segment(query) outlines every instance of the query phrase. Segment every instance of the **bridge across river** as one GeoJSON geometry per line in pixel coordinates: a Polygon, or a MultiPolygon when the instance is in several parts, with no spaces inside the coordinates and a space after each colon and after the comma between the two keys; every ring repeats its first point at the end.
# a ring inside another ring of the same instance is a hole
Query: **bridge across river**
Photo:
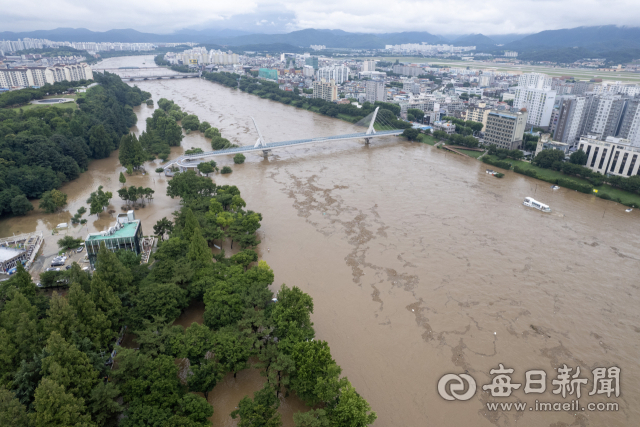
{"type": "Polygon", "coordinates": [[[313,143],[354,139],[364,139],[368,145],[372,138],[390,136],[396,136],[402,134],[404,130],[402,129],[381,130],[377,131],[374,128],[379,107],[372,114],[371,122],[366,132],[355,133],[322,137],[285,141],[270,143],[265,143],[257,124],[252,117],[259,138],[254,146],[244,146],[212,151],[189,155],[184,155],[170,161],[163,166],[166,174],[170,174],[172,169],[177,168],[182,171],[187,169],[196,167],[200,162],[194,162],[197,160],[217,156],[249,152],[262,151],[266,157],[271,150],[313,143]]]}
{"type": "Polygon", "coordinates": [[[93,72],[107,72],[117,74],[121,79],[133,81],[136,80],[149,80],[172,79],[199,78],[201,77],[201,72],[189,73],[180,73],[164,67],[143,67],[137,68],[115,68],[93,69],[93,72]]]}

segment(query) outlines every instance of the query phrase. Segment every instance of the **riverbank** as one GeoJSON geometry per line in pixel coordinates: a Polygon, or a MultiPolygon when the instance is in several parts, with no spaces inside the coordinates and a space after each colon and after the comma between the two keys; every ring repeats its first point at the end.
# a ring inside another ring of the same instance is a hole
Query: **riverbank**
{"type": "MultiPolygon", "coordinates": [[[[579,184],[591,186],[594,191],[593,194],[602,199],[614,201],[629,207],[640,207],[640,194],[632,193],[612,186],[608,184],[604,184],[597,186],[593,186],[588,180],[571,175],[564,174],[563,172],[542,168],[525,161],[506,159],[505,162],[511,163],[512,168],[518,167],[520,171],[530,171],[535,173],[535,176],[527,175],[533,178],[557,185],[562,186],[562,179],[569,179],[579,184]]],[[[484,157],[494,162],[499,160],[496,156],[486,155],[484,157]]]]}

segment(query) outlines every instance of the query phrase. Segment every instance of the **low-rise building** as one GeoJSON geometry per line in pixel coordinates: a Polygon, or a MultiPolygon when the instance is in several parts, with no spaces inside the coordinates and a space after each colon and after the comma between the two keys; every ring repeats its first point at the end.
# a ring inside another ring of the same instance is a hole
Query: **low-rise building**
{"type": "Polygon", "coordinates": [[[120,250],[124,250],[133,252],[137,255],[141,254],[143,250],[142,241],[143,237],[140,219],[136,221],[134,211],[130,210],[127,214],[122,214],[118,215],[116,223],[106,231],[95,233],[90,233],[85,240],[85,245],[89,261],[92,267],[95,267],[96,260],[101,244],[104,244],[106,249],[113,252],[120,250]]]}
{"type": "Polygon", "coordinates": [[[431,127],[432,125],[434,131],[438,131],[438,130],[446,132],[447,134],[451,134],[455,133],[456,125],[449,121],[436,121],[431,124],[431,127]]]}
{"type": "Polygon", "coordinates": [[[626,177],[634,176],[639,174],[640,160],[640,147],[631,145],[628,140],[609,136],[604,141],[592,136],[581,137],[578,143],[578,148],[584,151],[587,155],[587,162],[585,166],[596,172],[601,172],[599,173],[626,177]]]}

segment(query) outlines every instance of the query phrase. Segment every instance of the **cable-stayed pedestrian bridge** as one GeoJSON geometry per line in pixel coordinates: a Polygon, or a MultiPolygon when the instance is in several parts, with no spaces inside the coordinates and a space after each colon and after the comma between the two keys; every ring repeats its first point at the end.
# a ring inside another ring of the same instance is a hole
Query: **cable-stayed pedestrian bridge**
{"type": "MultiPolygon", "coordinates": [[[[276,149],[314,143],[355,139],[364,139],[367,145],[372,138],[390,136],[396,136],[403,133],[404,129],[388,129],[392,126],[383,118],[377,115],[379,107],[370,115],[371,119],[367,131],[363,132],[321,137],[303,139],[268,143],[265,142],[257,125],[256,121],[252,118],[259,137],[254,146],[244,146],[212,151],[189,155],[184,155],[170,161],[162,166],[167,174],[176,169],[182,171],[195,167],[200,163],[199,160],[217,156],[258,151],[262,151],[265,157],[267,156],[269,151],[276,149]]],[[[357,123],[361,123],[369,118],[368,116],[357,123]]]]}

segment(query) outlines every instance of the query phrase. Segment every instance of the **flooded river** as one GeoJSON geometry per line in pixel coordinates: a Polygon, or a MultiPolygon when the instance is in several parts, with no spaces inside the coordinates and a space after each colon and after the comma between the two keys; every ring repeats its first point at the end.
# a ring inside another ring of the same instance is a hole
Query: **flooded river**
{"type": "MultiPolygon", "coordinates": [[[[554,191],[546,183],[509,172],[502,180],[486,174],[483,163],[394,137],[376,139],[368,148],[363,141],[341,141],[277,150],[267,159],[250,152],[244,165],[233,165],[232,158],[216,158],[220,166],[231,165],[233,174],[213,177],[217,184],[237,184],[250,209],[263,213],[259,254],[275,271],[276,284],[296,285],[313,297],[315,306],[313,317],[318,338],[329,341],[334,359],[379,416],[374,426],[640,426],[640,353],[640,319],[638,277],[640,270],[640,216],[637,210],[627,214],[621,205],[562,188],[554,191]],[[580,378],[587,379],[577,409],[538,411],[534,402],[571,402],[576,396],[552,394],[557,367],[581,368],[580,378]],[[466,373],[475,379],[479,389],[469,401],[446,401],[438,394],[437,385],[442,375],[466,373]],[[490,371],[501,364],[514,370],[511,382],[523,385],[508,397],[493,397],[481,387],[492,382],[490,371]],[[594,381],[592,369],[620,367],[620,396],[592,393],[594,381]],[[525,370],[545,370],[546,392],[525,394],[525,370]],[[487,402],[526,402],[525,411],[489,411],[487,402]],[[521,205],[527,195],[551,206],[553,212],[548,215],[521,205]],[[619,410],[590,411],[587,403],[618,403],[619,410]]],[[[351,124],[265,100],[200,79],[135,82],[140,88],[151,93],[155,101],[164,96],[221,130],[223,136],[240,145],[254,144],[257,137],[249,116],[255,117],[267,142],[353,132],[351,124]]],[[[110,158],[93,162],[83,177],[61,188],[69,197],[69,212],[52,215],[37,213],[0,222],[1,236],[40,229],[50,236],[52,227],[69,219],[99,184],[114,192],[119,188],[118,175],[122,169],[114,152],[110,158]]],[[[217,386],[209,397],[215,408],[214,425],[235,425],[228,416],[242,396],[260,388],[262,378],[249,370],[217,386]]],[[[153,173],[154,165],[149,165],[150,175],[127,177],[127,184],[155,188],[155,201],[136,213],[148,235],[157,220],[174,212],[179,202],[166,197],[166,177],[153,173]]],[[[106,213],[90,217],[89,225],[68,230],[74,237],[105,228],[114,220],[106,213]]],[[[152,65],[152,56],[107,59],[108,67],[152,65]]],[[[210,148],[207,141],[196,131],[171,153],[174,157],[191,147],[210,148]]],[[[193,306],[178,320],[185,325],[201,320],[202,306],[193,306]]],[[[285,425],[291,425],[291,413],[301,406],[293,400],[283,410],[285,425]]],[[[154,109],[146,105],[136,109],[141,127],[154,109]]],[[[45,253],[55,252],[55,237],[46,246],[45,253]]],[[[110,209],[121,211],[117,193],[110,209]]]]}

